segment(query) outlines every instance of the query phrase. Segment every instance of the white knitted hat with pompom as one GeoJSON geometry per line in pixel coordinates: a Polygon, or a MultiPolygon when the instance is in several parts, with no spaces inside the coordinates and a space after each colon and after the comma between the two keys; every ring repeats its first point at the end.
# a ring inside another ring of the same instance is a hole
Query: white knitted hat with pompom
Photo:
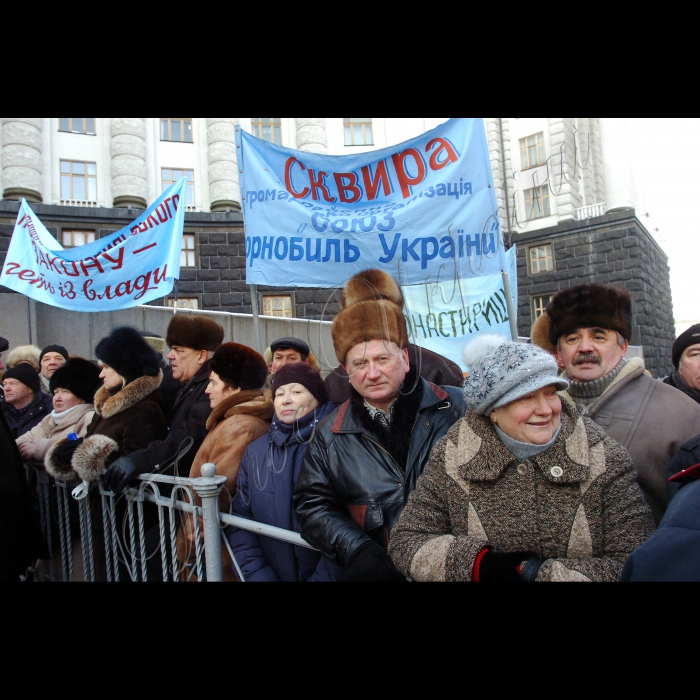
{"type": "Polygon", "coordinates": [[[468,375],[463,388],[464,395],[470,410],[481,415],[486,415],[493,409],[508,404],[517,399],[548,385],[555,385],[559,391],[565,389],[570,385],[567,380],[559,377],[556,362],[550,354],[535,345],[511,342],[503,336],[492,334],[483,334],[464,347],[463,356],[468,369],[468,375]]]}

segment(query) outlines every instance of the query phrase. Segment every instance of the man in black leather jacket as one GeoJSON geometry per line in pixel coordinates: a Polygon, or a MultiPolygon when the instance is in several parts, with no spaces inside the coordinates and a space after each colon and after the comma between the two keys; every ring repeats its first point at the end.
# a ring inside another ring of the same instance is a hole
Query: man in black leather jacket
{"type": "Polygon", "coordinates": [[[388,274],[378,270],[367,270],[350,279],[344,290],[341,310],[334,320],[332,332],[336,354],[350,376],[351,398],[336,409],[320,425],[309,445],[293,496],[302,537],[345,570],[346,577],[352,581],[404,581],[385,552],[390,533],[427,462],[432,447],[464,413],[466,408],[461,388],[435,386],[421,377],[409,361],[407,330],[401,309],[402,301],[399,287],[388,274]]]}

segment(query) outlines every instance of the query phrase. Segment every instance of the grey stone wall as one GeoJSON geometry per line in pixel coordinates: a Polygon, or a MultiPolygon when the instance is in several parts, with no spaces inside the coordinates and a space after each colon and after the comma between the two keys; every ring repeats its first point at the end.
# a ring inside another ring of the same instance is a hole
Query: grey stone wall
{"type": "Polygon", "coordinates": [[[609,214],[582,222],[574,222],[515,236],[514,241],[518,246],[518,324],[520,336],[529,336],[532,323],[531,297],[555,293],[561,289],[593,282],[613,285],[626,289],[632,298],[633,328],[631,344],[643,346],[646,367],[654,377],[663,377],[672,370],[671,350],[675,334],[668,262],[667,257],[632,212],[628,210],[609,214]],[[554,271],[530,275],[527,261],[528,247],[552,242],[554,250],[554,271]]]}

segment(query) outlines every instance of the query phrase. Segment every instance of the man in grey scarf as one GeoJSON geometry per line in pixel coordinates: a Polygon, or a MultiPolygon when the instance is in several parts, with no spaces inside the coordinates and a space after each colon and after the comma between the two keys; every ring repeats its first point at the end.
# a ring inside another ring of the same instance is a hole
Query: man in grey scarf
{"type": "Polygon", "coordinates": [[[700,406],[683,394],[646,373],[642,358],[625,359],[632,330],[632,313],[630,296],[624,289],[598,284],[588,284],[564,289],[557,293],[533,327],[532,342],[552,352],[570,386],[567,392],[561,392],[562,397],[574,403],[579,412],[591,418],[629,451],[638,474],[638,480],[658,524],[675,489],[667,485],[666,472],[670,461],[681,445],[700,433],[700,406]]]}

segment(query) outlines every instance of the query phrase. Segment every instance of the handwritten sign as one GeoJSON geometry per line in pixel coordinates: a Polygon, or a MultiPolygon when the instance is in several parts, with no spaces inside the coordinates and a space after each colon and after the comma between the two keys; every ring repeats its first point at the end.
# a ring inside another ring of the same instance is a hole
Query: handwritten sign
{"type": "MultiPolygon", "coordinates": [[[[458,364],[463,371],[467,370],[462,354],[463,347],[481,332],[504,335],[507,340],[511,339],[508,305],[501,275],[485,276],[462,280],[447,278],[435,283],[402,287],[405,303],[404,310],[410,342],[443,355],[458,364]]],[[[505,254],[512,296],[512,308],[517,309],[516,247],[512,246],[505,254]]]]}
{"type": "Polygon", "coordinates": [[[51,235],[26,202],[22,200],[0,279],[0,284],[43,303],[75,311],[91,312],[116,310],[137,306],[169,294],[180,273],[180,261],[185,209],[182,199],[186,180],[182,178],[162,194],[160,198],[130,225],[106,237],[76,248],[66,249],[51,235]]]}

